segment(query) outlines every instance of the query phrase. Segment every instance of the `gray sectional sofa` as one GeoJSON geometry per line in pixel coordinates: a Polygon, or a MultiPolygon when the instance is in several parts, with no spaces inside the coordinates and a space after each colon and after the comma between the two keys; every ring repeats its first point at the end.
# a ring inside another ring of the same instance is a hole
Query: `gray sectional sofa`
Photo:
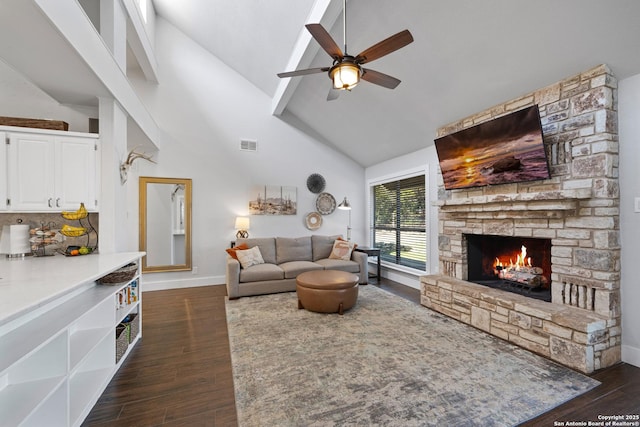
{"type": "Polygon", "coordinates": [[[367,284],[368,268],[367,257],[365,253],[353,251],[350,260],[329,259],[335,240],[341,236],[312,235],[303,237],[293,238],[278,237],[237,239],[236,246],[244,243],[250,248],[258,246],[265,263],[242,268],[240,262],[232,257],[227,255],[226,274],[226,282],[228,297],[234,299],[245,296],[295,291],[297,275],[307,271],[327,269],[345,271],[358,274],[360,284],[367,284]]]}

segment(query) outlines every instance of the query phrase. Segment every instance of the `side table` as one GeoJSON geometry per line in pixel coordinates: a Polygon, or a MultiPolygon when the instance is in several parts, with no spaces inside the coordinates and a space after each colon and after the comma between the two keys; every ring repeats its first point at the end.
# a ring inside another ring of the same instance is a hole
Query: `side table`
{"type": "Polygon", "coordinates": [[[354,250],[360,252],[366,253],[369,256],[375,256],[377,259],[377,264],[376,283],[380,283],[381,272],[380,253],[380,249],[378,248],[357,246],[354,250]]]}

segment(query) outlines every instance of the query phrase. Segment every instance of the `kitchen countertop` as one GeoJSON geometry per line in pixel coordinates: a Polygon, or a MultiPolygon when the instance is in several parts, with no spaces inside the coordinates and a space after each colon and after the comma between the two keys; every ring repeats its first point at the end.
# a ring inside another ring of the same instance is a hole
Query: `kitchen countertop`
{"type": "Polygon", "coordinates": [[[70,257],[59,255],[44,257],[35,257],[29,256],[22,259],[0,259],[0,326],[9,322],[54,300],[81,288],[91,286],[99,278],[143,256],[145,252],[126,252],[124,253],[98,254],[70,257]]]}

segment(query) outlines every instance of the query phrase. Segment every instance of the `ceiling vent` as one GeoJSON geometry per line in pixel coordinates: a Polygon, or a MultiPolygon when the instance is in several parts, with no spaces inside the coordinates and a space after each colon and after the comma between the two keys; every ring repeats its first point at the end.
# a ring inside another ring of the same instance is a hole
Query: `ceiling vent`
{"type": "Polygon", "coordinates": [[[240,143],[240,150],[243,151],[249,151],[253,152],[257,151],[257,141],[255,140],[241,140],[240,143]]]}

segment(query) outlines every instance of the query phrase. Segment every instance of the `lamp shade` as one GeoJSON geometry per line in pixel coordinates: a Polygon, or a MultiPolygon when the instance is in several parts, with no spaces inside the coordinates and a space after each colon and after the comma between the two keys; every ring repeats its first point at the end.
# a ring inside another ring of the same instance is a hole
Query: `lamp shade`
{"type": "Polygon", "coordinates": [[[360,81],[360,69],[356,64],[348,63],[342,63],[331,70],[331,77],[333,81],[333,87],[336,89],[352,90],[360,81]]]}
{"type": "Polygon", "coordinates": [[[249,230],[250,228],[250,218],[248,217],[237,217],[235,221],[235,229],[238,230],[249,230]]]}
{"type": "Polygon", "coordinates": [[[351,208],[350,204],[346,197],[345,196],[343,200],[338,206],[337,205],[338,209],[345,210],[350,210],[351,208]]]}
{"type": "Polygon", "coordinates": [[[238,230],[236,234],[237,239],[238,238],[248,238],[249,235],[247,230],[251,229],[250,228],[250,221],[249,217],[237,217],[235,221],[235,229],[238,230]]]}

